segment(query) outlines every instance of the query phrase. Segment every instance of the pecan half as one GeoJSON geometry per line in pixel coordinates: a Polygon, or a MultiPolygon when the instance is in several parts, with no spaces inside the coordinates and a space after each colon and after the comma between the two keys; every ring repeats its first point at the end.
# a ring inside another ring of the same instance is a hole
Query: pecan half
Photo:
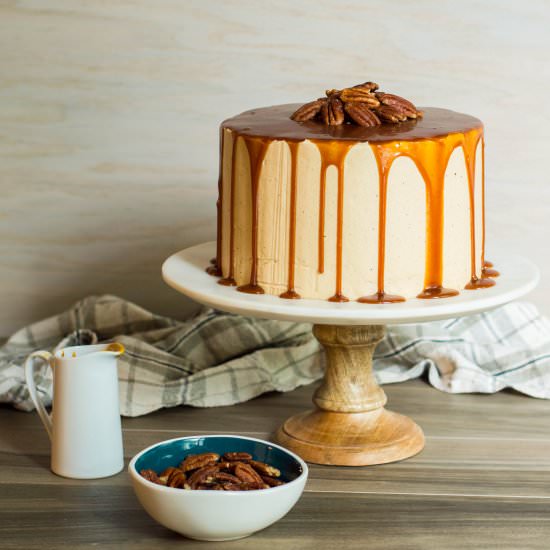
{"type": "Polygon", "coordinates": [[[321,121],[326,125],[328,125],[330,120],[329,115],[328,100],[326,100],[321,106],[321,108],[319,116],[321,121]]]}
{"type": "Polygon", "coordinates": [[[328,100],[328,125],[340,125],[344,123],[345,118],[344,105],[341,100],[337,97],[330,97],[328,100]]]}
{"type": "Polygon", "coordinates": [[[254,468],[261,476],[280,477],[281,473],[280,470],[274,467],[263,462],[258,461],[254,460],[248,460],[248,464],[254,468]]]}
{"type": "Polygon", "coordinates": [[[162,484],[156,472],[150,469],[144,469],[140,471],[140,475],[150,482],[158,484],[162,484]]]}
{"type": "Polygon", "coordinates": [[[274,477],[261,475],[262,479],[267,486],[271,487],[275,487],[277,486],[284,485],[284,482],[279,479],[278,479],[274,477]]]}
{"type": "Polygon", "coordinates": [[[249,464],[243,463],[238,463],[235,468],[234,474],[243,482],[256,483],[262,484],[263,482],[259,474],[249,464]]]}
{"type": "Polygon", "coordinates": [[[319,112],[323,104],[326,103],[323,99],[318,99],[318,100],[308,103],[302,106],[298,109],[291,115],[291,119],[300,122],[305,122],[314,118],[319,112]]]}
{"type": "Polygon", "coordinates": [[[340,97],[345,103],[350,102],[364,103],[371,107],[376,107],[380,105],[380,102],[372,92],[365,90],[361,88],[347,88],[341,91],[340,97]]]}
{"type": "Polygon", "coordinates": [[[228,483],[223,485],[224,490],[229,491],[239,491],[244,490],[242,487],[240,482],[238,483],[228,483]]]}
{"type": "Polygon", "coordinates": [[[176,470],[181,472],[182,471],[178,468],[172,467],[168,467],[159,475],[159,479],[165,486],[171,473],[176,470]]]}
{"type": "Polygon", "coordinates": [[[227,482],[234,483],[240,483],[240,479],[236,476],[226,472],[221,472],[219,471],[206,478],[207,483],[223,483],[227,482]]]}
{"type": "Polygon", "coordinates": [[[263,483],[249,482],[243,482],[239,483],[229,483],[224,485],[224,490],[229,491],[239,491],[256,490],[260,489],[269,488],[267,484],[263,483]]]}
{"type": "Polygon", "coordinates": [[[367,81],[367,82],[353,86],[354,89],[362,89],[369,92],[373,92],[377,90],[380,86],[378,84],[373,82],[367,81]]]}
{"type": "Polygon", "coordinates": [[[375,95],[382,105],[390,106],[398,108],[402,112],[409,118],[416,118],[418,112],[415,106],[409,101],[397,95],[380,92],[377,92],[375,95]]]}
{"type": "Polygon", "coordinates": [[[407,120],[407,115],[400,107],[387,105],[383,105],[375,110],[376,114],[382,119],[386,121],[395,123],[407,120]]]}
{"type": "Polygon", "coordinates": [[[175,468],[169,475],[167,479],[166,485],[170,487],[177,488],[182,488],[185,484],[187,478],[184,472],[179,469],[175,468]]]}
{"type": "Polygon", "coordinates": [[[243,461],[250,460],[253,458],[251,454],[246,452],[228,452],[223,455],[223,459],[227,461],[233,462],[234,461],[243,461]]]}
{"type": "Polygon", "coordinates": [[[191,489],[197,489],[198,486],[206,483],[209,478],[211,479],[214,474],[218,472],[218,466],[205,466],[195,471],[188,479],[187,483],[191,489]]]}
{"type": "Polygon", "coordinates": [[[200,468],[202,468],[208,465],[216,463],[220,459],[220,455],[215,453],[205,453],[194,455],[189,455],[184,459],[180,465],[180,469],[184,472],[186,472],[200,468]]]}
{"type": "Polygon", "coordinates": [[[345,104],[345,111],[355,123],[361,126],[368,127],[376,126],[381,124],[380,120],[376,114],[368,108],[365,104],[359,103],[350,102],[345,104]]]}
{"type": "Polygon", "coordinates": [[[230,471],[234,470],[234,468],[237,462],[235,461],[221,461],[217,463],[217,465],[220,470],[230,471]]]}

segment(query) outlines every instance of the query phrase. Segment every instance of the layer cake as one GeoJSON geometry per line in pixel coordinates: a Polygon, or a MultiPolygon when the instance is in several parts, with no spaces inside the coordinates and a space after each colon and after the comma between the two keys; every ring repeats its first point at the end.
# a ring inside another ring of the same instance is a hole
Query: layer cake
{"type": "Polygon", "coordinates": [[[240,292],[267,293],[290,299],[302,298],[338,301],[356,300],[366,303],[398,302],[410,298],[439,298],[455,296],[464,289],[471,290],[492,286],[498,274],[484,258],[485,238],[484,195],[484,145],[482,121],[471,116],[437,108],[414,110],[392,119],[392,97],[412,105],[399,97],[377,92],[372,83],[327,92],[327,96],[303,106],[291,104],[254,109],[224,121],[220,130],[220,166],[216,257],[209,271],[220,278],[220,284],[235,285],[240,292]],[[368,85],[366,94],[358,95],[354,90],[368,85]]]}

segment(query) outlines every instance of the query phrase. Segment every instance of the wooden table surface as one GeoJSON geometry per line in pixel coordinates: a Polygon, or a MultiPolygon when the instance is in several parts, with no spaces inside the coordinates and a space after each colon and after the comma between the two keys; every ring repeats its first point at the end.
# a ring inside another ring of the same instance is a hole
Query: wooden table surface
{"type": "MultiPolygon", "coordinates": [[[[49,472],[49,442],[37,416],[0,407],[0,548],[116,548],[145,549],[160,548],[287,549],[447,549],[550,549],[550,403],[507,392],[494,395],[447,395],[419,380],[385,387],[391,409],[411,416],[422,426],[427,437],[424,452],[402,463],[360,468],[312,466],[305,493],[292,511],[278,523],[247,539],[222,544],[190,541],[160,526],[143,511],[133,493],[127,472],[102,480],[85,481],[60,478],[49,472]]],[[[215,433],[239,433],[266,439],[285,418],[309,406],[312,386],[284,394],[270,394],[237,406],[212,409],[173,408],[123,422],[126,459],[143,448],[158,441],[184,435],[215,433]]]]}

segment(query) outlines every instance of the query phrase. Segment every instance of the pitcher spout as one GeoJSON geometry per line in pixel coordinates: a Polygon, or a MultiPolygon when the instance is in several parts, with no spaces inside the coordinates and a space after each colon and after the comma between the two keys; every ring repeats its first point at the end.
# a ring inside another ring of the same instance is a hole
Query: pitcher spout
{"type": "Polygon", "coordinates": [[[109,343],[103,351],[105,354],[105,352],[113,354],[117,356],[118,356],[122,355],[125,351],[124,345],[118,342],[112,342],[114,343],[109,343]]]}

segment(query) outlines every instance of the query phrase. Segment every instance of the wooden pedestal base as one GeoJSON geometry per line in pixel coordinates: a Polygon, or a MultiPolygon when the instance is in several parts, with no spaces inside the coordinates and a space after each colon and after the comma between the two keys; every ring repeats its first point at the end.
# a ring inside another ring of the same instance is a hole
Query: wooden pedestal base
{"type": "Polygon", "coordinates": [[[306,461],[321,464],[361,466],[386,463],[401,460],[417,454],[424,446],[424,436],[422,430],[409,418],[384,409],[386,395],[376,382],[372,368],[372,359],[375,347],[384,335],[385,327],[381,325],[353,326],[325,325],[314,325],[313,332],[326,351],[327,365],[323,383],[316,391],[313,400],[317,409],[290,417],[276,433],[276,440],[282,445],[297,453],[306,461]]]}

